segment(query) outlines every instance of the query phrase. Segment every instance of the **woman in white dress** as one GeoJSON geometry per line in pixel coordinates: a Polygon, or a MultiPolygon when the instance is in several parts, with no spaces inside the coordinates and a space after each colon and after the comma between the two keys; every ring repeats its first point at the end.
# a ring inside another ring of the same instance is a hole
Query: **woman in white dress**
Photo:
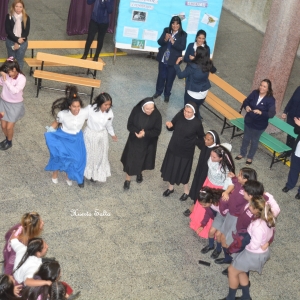
{"type": "Polygon", "coordinates": [[[87,124],[84,133],[84,137],[87,153],[87,162],[84,174],[85,177],[93,182],[96,181],[105,182],[107,177],[111,176],[108,158],[108,151],[109,147],[108,134],[109,133],[114,141],[118,141],[113,129],[112,122],[114,116],[111,109],[112,103],[112,97],[107,93],[102,93],[94,99],[94,103],[89,108],[89,114],[87,124]]]}

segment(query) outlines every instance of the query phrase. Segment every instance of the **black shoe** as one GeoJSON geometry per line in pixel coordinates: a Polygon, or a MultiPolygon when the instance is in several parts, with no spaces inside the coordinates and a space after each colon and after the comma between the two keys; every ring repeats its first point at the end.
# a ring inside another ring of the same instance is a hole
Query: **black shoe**
{"type": "Polygon", "coordinates": [[[211,255],[210,257],[213,259],[217,259],[221,253],[223,251],[218,251],[216,248],[211,255]]]}
{"type": "Polygon", "coordinates": [[[219,259],[215,259],[214,262],[217,264],[231,264],[231,262],[228,262],[223,259],[225,258],[217,258],[219,259]]]}
{"type": "Polygon", "coordinates": [[[239,155],[235,157],[235,160],[240,160],[244,157],[240,155],[239,155]]]}
{"type": "Polygon", "coordinates": [[[205,246],[201,251],[202,254],[205,254],[214,249],[214,247],[209,247],[209,245],[205,246]]]}
{"type": "MultiPolygon", "coordinates": [[[[235,297],[235,300],[241,300],[243,298],[241,297],[235,297]]],[[[252,300],[251,296],[249,299],[244,299],[247,300],[252,300]]],[[[226,298],[225,297],[225,299],[226,299],[226,298]]]]}
{"type": "Polygon", "coordinates": [[[167,197],[174,192],[174,188],[173,190],[166,189],[168,190],[164,191],[163,196],[166,197],[167,197]]]}
{"type": "Polygon", "coordinates": [[[289,153],[285,151],[286,152],[281,153],[277,158],[278,159],[283,159],[288,157],[289,155],[289,153]]]}
{"type": "Polygon", "coordinates": [[[12,143],[8,143],[6,140],[6,143],[5,143],[0,146],[0,150],[4,150],[3,151],[7,150],[12,147],[12,143]]]}
{"type": "Polygon", "coordinates": [[[154,99],[158,98],[160,95],[157,93],[156,93],[151,97],[154,99]]]}
{"type": "Polygon", "coordinates": [[[143,177],[142,174],[140,174],[136,176],[136,181],[137,183],[141,183],[143,181],[143,177]]]}
{"type": "Polygon", "coordinates": [[[5,139],[0,143],[0,147],[2,147],[6,142],[7,144],[7,139],[5,139]]]}
{"type": "Polygon", "coordinates": [[[90,180],[91,182],[95,182],[95,181],[92,177],[90,180]]]}
{"type": "Polygon", "coordinates": [[[286,186],[281,190],[285,193],[287,193],[290,189],[286,186]]]}
{"type": "Polygon", "coordinates": [[[190,216],[192,212],[189,210],[191,209],[187,209],[187,210],[183,212],[184,216],[189,217],[190,216]]]}
{"type": "Polygon", "coordinates": [[[165,96],[164,98],[164,102],[168,103],[170,98],[169,96],[165,96]]]}
{"type": "Polygon", "coordinates": [[[130,187],[130,181],[126,180],[125,180],[123,188],[125,189],[123,190],[128,190],[130,187]]]}
{"type": "Polygon", "coordinates": [[[300,193],[298,192],[295,197],[295,199],[300,199],[300,193]]]}
{"type": "Polygon", "coordinates": [[[93,61],[98,62],[99,57],[94,56],[93,59],[93,61]]]}
{"type": "Polygon", "coordinates": [[[189,196],[185,193],[183,193],[179,200],[182,201],[186,201],[187,200],[189,196]]]}
{"type": "Polygon", "coordinates": [[[227,268],[223,270],[222,273],[223,275],[228,276],[228,268],[227,268]]]}
{"type": "Polygon", "coordinates": [[[87,55],[84,54],[84,55],[80,58],[86,60],[87,59],[87,55]]]}
{"type": "Polygon", "coordinates": [[[84,179],[83,182],[80,184],[77,185],[81,188],[84,188],[84,179]]]}

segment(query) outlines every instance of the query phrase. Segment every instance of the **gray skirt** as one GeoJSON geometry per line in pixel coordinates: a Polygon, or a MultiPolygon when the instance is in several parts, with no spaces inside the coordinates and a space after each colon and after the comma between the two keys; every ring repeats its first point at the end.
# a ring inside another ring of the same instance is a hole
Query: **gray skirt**
{"type": "Polygon", "coordinates": [[[8,102],[4,100],[0,97],[0,112],[4,112],[5,114],[3,118],[3,120],[9,122],[14,123],[19,120],[23,117],[25,113],[25,109],[24,102],[12,103],[8,102]]]}
{"type": "Polygon", "coordinates": [[[222,226],[225,219],[224,215],[223,217],[218,211],[217,214],[213,221],[212,226],[214,228],[220,231],[222,226]]]}
{"type": "Polygon", "coordinates": [[[245,249],[235,257],[232,264],[235,269],[246,272],[251,271],[255,271],[261,274],[262,272],[263,267],[266,262],[270,257],[270,253],[268,248],[267,251],[263,253],[255,253],[251,252],[246,249],[245,249]]]}
{"type": "Polygon", "coordinates": [[[237,219],[238,217],[233,216],[229,213],[226,214],[225,221],[224,221],[220,231],[225,235],[226,239],[226,244],[229,246],[233,241],[232,232],[236,232],[236,227],[237,219]]]}

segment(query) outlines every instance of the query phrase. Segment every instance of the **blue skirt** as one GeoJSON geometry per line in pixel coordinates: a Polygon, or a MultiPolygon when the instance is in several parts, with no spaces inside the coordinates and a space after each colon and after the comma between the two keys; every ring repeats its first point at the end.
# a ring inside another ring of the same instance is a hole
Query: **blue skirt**
{"type": "Polygon", "coordinates": [[[59,128],[56,132],[46,132],[45,135],[46,143],[48,147],[50,154],[50,158],[48,163],[44,170],[49,171],[54,171],[59,170],[67,173],[69,179],[75,181],[79,184],[83,183],[84,176],[84,172],[86,165],[86,150],[84,142],[83,135],[82,131],[76,134],[71,134],[64,132],[59,128]]]}

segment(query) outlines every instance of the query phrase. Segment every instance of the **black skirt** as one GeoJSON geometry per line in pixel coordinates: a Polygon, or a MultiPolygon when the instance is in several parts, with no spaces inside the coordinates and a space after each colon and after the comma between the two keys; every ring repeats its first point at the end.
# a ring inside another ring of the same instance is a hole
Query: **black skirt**
{"type": "Polygon", "coordinates": [[[167,152],[164,158],[161,169],[161,177],[162,177],[164,181],[168,181],[172,185],[176,184],[178,185],[182,183],[183,184],[187,184],[189,181],[192,167],[193,159],[194,158],[184,158],[173,155],[170,151],[167,151],[167,152]]]}

